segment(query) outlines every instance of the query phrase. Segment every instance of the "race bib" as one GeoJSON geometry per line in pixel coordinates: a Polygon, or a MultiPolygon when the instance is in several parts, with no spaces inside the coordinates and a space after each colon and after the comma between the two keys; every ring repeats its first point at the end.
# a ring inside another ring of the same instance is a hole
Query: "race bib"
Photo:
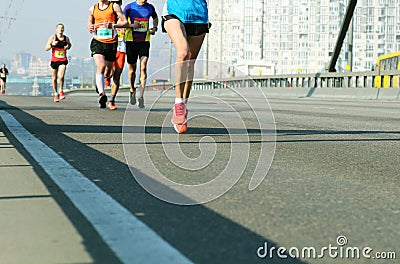
{"type": "Polygon", "coordinates": [[[54,52],[54,56],[57,58],[65,58],[66,54],[64,50],[57,50],[54,52]]]}
{"type": "Polygon", "coordinates": [[[146,21],[135,20],[135,22],[139,22],[140,26],[139,27],[134,29],[135,32],[147,32],[149,27],[149,23],[150,22],[146,21]]]}
{"type": "Polygon", "coordinates": [[[113,30],[114,29],[104,28],[97,28],[96,30],[96,34],[95,34],[97,39],[109,39],[114,37],[113,30]]]}
{"type": "Polygon", "coordinates": [[[0,74],[1,78],[5,78],[7,76],[3,73],[0,74]]]}
{"type": "Polygon", "coordinates": [[[124,39],[124,34],[125,36],[124,32],[122,32],[118,31],[118,39],[119,41],[124,39]]]}

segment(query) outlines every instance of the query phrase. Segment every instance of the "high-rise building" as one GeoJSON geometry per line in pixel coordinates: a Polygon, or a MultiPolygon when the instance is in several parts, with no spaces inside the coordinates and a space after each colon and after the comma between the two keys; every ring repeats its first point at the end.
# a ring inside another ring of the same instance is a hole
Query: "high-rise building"
{"type": "MultiPolygon", "coordinates": [[[[213,25],[205,41],[205,56],[206,60],[205,75],[212,77],[224,77],[231,76],[239,72],[252,75],[256,74],[313,73],[324,71],[331,59],[346,11],[349,0],[217,0],[208,0],[210,21],[213,25]]],[[[363,71],[372,69],[378,56],[384,54],[400,50],[400,0],[365,0],[358,1],[353,18],[353,22],[343,44],[336,66],[336,71],[344,71],[349,68],[355,71],[363,71]],[[349,39],[353,40],[353,52],[349,54],[349,39]]]]}

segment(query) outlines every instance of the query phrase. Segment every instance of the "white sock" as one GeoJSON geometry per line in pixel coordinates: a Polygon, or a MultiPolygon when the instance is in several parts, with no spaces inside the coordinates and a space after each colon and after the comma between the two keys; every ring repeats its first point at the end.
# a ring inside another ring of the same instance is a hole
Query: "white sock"
{"type": "Polygon", "coordinates": [[[103,93],[104,91],[104,74],[96,74],[96,83],[99,94],[103,93]]]}
{"type": "Polygon", "coordinates": [[[184,99],[182,98],[175,98],[175,104],[184,103],[184,99]]]}

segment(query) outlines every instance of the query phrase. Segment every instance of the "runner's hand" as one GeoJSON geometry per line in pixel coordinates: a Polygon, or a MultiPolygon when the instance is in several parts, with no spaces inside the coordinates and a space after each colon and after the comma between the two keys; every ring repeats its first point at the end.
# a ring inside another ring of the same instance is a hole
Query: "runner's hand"
{"type": "Polygon", "coordinates": [[[108,21],[104,22],[104,27],[110,29],[114,28],[113,27],[113,23],[111,22],[106,22],[108,21]]]}
{"type": "Polygon", "coordinates": [[[89,33],[92,34],[94,32],[95,28],[94,24],[92,24],[88,26],[89,33]]]}
{"type": "Polygon", "coordinates": [[[140,27],[140,23],[136,21],[134,23],[129,25],[129,27],[134,28],[139,28],[140,27]]]}

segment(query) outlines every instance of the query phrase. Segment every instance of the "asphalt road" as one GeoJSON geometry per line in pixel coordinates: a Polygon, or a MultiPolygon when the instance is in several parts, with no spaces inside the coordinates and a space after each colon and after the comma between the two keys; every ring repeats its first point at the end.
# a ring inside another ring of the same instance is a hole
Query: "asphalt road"
{"type": "MultiPolygon", "coordinates": [[[[48,97],[24,97],[0,96],[0,109],[12,114],[29,132],[52,149],[71,165],[193,263],[372,263],[397,263],[398,260],[376,260],[376,253],[395,253],[400,259],[400,101],[347,100],[304,98],[265,98],[251,92],[242,97],[232,92],[222,93],[197,92],[189,105],[189,128],[187,133],[178,137],[169,124],[172,94],[168,92],[159,99],[159,92],[149,92],[146,96],[146,108],[142,110],[128,105],[126,92],[118,96],[118,110],[98,109],[97,98],[92,93],[69,94],[66,100],[56,104],[48,97]],[[312,247],[325,256],[318,258],[304,257],[284,259],[278,255],[277,247],[284,247],[295,255],[296,250],[312,247]],[[343,255],[348,247],[371,248],[368,255],[349,259],[343,255]],[[180,190],[180,186],[202,186],[225,173],[225,179],[200,189],[180,190]],[[255,174],[266,176],[254,190],[249,191],[249,184],[255,174]],[[155,172],[170,180],[169,185],[159,184],[163,180],[155,172]],[[347,243],[338,245],[338,238],[347,239],[347,243]],[[330,246],[339,249],[329,255],[330,246]],[[261,257],[266,250],[274,255],[261,257]]],[[[2,132],[35,169],[38,176],[84,242],[85,262],[102,263],[120,263],[119,259],[100,234],[77,208],[16,139],[1,121],[2,132]]],[[[0,250],[0,262],[7,252],[0,250]]],[[[42,263],[40,257],[31,263],[42,263]]],[[[102,207],[94,201],[92,207],[102,207]]],[[[130,263],[141,263],[133,259],[130,263]]]]}

